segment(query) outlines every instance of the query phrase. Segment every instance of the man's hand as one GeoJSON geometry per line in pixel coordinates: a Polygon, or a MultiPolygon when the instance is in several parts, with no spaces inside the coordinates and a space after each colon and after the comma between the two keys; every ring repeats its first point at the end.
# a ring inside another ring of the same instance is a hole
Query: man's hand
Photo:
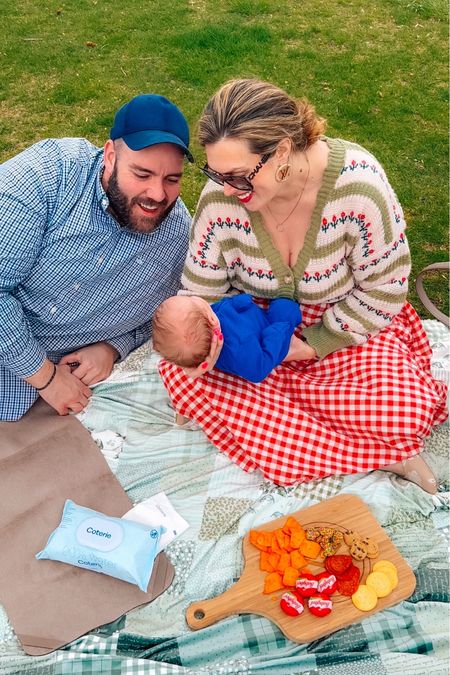
{"type": "Polygon", "coordinates": [[[315,349],[299,338],[293,335],[291,339],[290,346],[288,353],[284,360],[284,361],[303,360],[314,359],[317,355],[315,349]]]}
{"type": "Polygon", "coordinates": [[[90,385],[95,384],[107,378],[111,374],[114,363],[120,355],[113,346],[106,342],[98,342],[80,349],[75,352],[66,355],[59,361],[60,365],[66,365],[71,367],[72,375],[77,378],[86,385],[90,385]],[[74,363],[78,365],[73,366],[74,363]]]}
{"type": "Polygon", "coordinates": [[[41,397],[61,415],[66,415],[72,412],[77,413],[81,412],[86,406],[92,394],[91,390],[87,386],[71,373],[69,365],[57,365],[55,377],[49,386],[44,389],[39,393],[41,397]]]}

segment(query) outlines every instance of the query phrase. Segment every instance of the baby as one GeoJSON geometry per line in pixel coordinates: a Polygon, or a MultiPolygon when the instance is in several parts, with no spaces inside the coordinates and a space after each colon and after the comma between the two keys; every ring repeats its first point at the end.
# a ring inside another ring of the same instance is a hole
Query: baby
{"type": "Polygon", "coordinates": [[[288,354],[296,325],[301,324],[301,313],[298,303],[285,297],[271,300],[268,309],[261,309],[247,293],[225,298],[211,305],[201,297],[180,295],[171,297],[160,305],[152,318],[153,348],[167,360],[187,369],[216,367],[221,370],[244,378],[255,383],[262,381],[269,375],[273,368],[281,363],[288,354]],[[214,333],[222,341],[219,355],[213,364],[204,361],[210,353],[214,333]]]}

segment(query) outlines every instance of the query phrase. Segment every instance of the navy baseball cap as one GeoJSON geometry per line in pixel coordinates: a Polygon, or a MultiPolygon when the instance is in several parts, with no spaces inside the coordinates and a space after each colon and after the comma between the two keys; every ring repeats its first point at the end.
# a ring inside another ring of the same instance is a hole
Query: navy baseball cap
{"type": "Polygon", "coordinates": [[[180,147],[190,162],[194,161],[193,157],[188,148],[189,142],[189,129],[186,119],[177,106],[163,96],[154,94],[140,94],[122,106],[116,113],[113,126],[110,132],[110,139],[115,140],[121,138],[131,150],[137,151],[150,146],[162,143],[171,143],[180,147]]]}

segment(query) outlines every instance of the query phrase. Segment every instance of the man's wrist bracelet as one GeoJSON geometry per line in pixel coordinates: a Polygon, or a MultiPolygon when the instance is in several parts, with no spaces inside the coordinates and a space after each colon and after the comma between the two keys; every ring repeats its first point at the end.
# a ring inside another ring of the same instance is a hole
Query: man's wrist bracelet
{"type": "Polygon", "coordinates": [[[57,371],[57,367],[56,364],[53,363],[53,370],[52,374],[47,382],[44,386],[40,387],[36,387],[34,388],[38,391],[41,391],[47,388],[52,382],[55,376],[57,371]]]}

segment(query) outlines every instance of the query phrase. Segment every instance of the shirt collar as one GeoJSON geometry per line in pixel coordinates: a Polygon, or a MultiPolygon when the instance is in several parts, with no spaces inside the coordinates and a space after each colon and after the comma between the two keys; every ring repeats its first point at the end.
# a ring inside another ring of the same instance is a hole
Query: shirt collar
{"type": "Polygon", "coordinates": [[[97,175],[96,184],[96,192],[97,198],[103,211],[104,211],[106,214],[109,206],[109,200],[104,189],[102,185],[102,178],[104,173],[105,167],[103,163],[103,152],[101,158],[102,163],[97,175]]]}

